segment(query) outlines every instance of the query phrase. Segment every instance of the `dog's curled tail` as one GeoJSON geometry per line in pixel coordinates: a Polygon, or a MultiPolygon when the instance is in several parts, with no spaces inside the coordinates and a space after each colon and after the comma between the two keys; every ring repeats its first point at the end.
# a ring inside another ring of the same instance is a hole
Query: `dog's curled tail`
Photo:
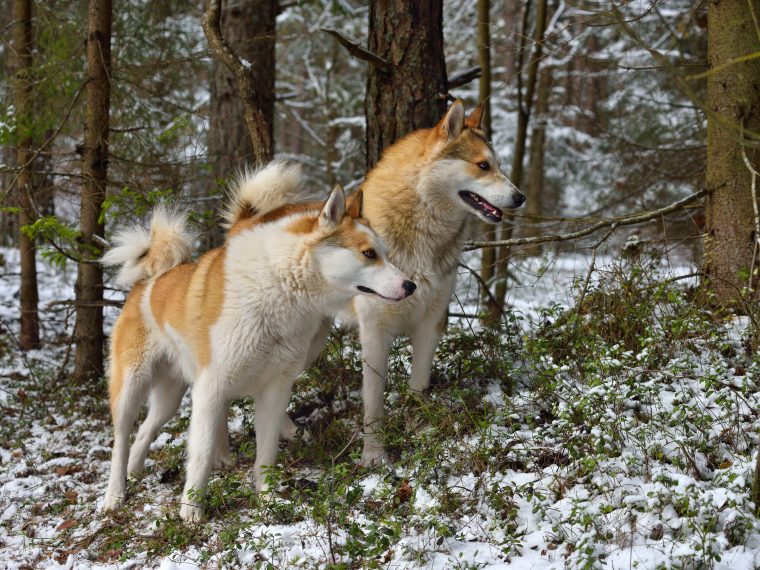
{"type": "Polygon", "coordinates": [[[257,170],[246,169],[238,174],[232,181],[229,204],[224,213],[224,217],[228,227],[232,227],[238,221],[257,216],[263,215],[289,203],[294,203],[303,199],[302,193],[303,179],[300,166],[295,163],[276,160],[257,170]]]}
{"type": "Polygon", "coordinates": [[[185,212],[160,205],[153,210],[149,231],[139,225],[119,230],[112,238],[114,246],[100,258],[104,266],[121,267],[115,279],[117,284],[123,287],[130,287],[140,281],[157,277],[174,267],[191,260],[193,236],[185,225],[185,212]]]}

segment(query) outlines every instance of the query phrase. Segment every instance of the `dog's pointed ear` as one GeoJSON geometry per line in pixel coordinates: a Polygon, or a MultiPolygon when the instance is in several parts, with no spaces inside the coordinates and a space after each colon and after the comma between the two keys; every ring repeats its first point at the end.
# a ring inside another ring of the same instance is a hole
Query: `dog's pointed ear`
{"type": "Polygon", "coordinates": [[[476,106],[476,108],[466,117],[464,122],[466,127],[480,130],[482,122],[485,112],[485,105],[483,101],[476,106]]]}
{"type": "Polygon", "coordinates": [[[345,194],[342,186],[338,184],[334,187],[320,213],[319,218],[319,223],[320,227],[327,227],[336,225],[341,222],[346,212],[345,203],[345,194]]]}
{"type": "Polygon", "coordinates": [[[436,128],[441,136],[445,139],[449,141],[456,139],[461,133],[464,128],[464,107],[462,99],[457,99],[450,107],[445,115],[439,122],[436,128]]]}
{"type": "Polygon", "coordinates": [[[352,218],[362,218],[363,202],[363,192],[360,188],[354,195],[349,198],[348,202],[349,202],[346,213],[352,218]]]}

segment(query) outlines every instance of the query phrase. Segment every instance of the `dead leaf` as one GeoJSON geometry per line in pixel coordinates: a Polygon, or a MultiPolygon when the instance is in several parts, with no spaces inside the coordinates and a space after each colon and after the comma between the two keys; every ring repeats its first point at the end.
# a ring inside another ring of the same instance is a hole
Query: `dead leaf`
{"type": "Polygon", "coordinates": [[[77,465],[71,465],[57,466],[53,469],[55,473],[61,476],[69,475],[81,471],[81,467],[77,465]]]}
{"type": "Polygon", "coordinates": [[[396,492],[396,497],[399,503],[399,504],[408,502],[412,496],[413,490],[408,480],[404,479],[396,492]]]}
{"type": "Polygon", "coordinates": [[[74,519],[66,519],[55,529],[58,531],[63,531],[73,527],[77,525],[78,523],[79,522],[74,519]]]}

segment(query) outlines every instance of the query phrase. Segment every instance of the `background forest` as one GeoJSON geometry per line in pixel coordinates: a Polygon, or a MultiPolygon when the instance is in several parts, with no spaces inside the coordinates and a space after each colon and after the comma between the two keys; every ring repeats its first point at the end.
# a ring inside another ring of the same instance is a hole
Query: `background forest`
{"type": "Polygon", "coordinates": [[[755,0],[637,0],[620,3],[578,0],[287,0],[164,1],[0,0],[0,277],[0,567],[511,568],[760,568],[760,488],[753,489],[760,406],[757,291],[760,231],[756,184],[760,128],[760,3],[755,0]],[[249,478],[255,454],[251,401],[235,402],[230,425],[236,464],[212,475],[206,524],[186,527],[176,516],[190,399],[153,445],[145,476],[131,481],[128,507],[108,515],[101,514],[112,440],[104,375],[107,337],[125,296],[96,263],[117,226],[146,219],[153,205],[169,199],[189,208],[201,253],[224,239],[219,219],[231,175],[277,156],[302,163],[312,188],[325,194],[336,182],[353,191],[389,144],[414,129],[432,126],[457,97],[469,108],[485,101],[487,131],[509,177],[529,198],[499,229],[477,230],[464,256],[430,392],[420,397],[407,391],[410,349],[400,342],[391,355],[386,436],[393,461],[379,469],[359,467],[361,356],[355,332],[336,325],[324,354],[299,382],[289,411],[314,441],[282,446],[278,493],[256,495],[249,478]]]}

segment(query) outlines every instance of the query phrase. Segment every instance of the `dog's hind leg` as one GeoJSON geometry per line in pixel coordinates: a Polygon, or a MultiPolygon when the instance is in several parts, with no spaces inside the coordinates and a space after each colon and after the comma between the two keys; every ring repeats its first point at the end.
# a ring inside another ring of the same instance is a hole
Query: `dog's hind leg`
{"type": "Polygon", "coordinates": [[[192,411],[187,446],[187,472],[180,510],[180,517],[188,523],[199,522],[203,516],[202,497],[205,491],[216,453],[216,447],[221,428],[220,424],[226,421],[226,415],[228,408],[228,399],[219,383],[205,371],[196,381],[192,390],[192,411]]]}
{"type": "Polygon", "coordinates": [[[112,452],[110,476],[104,504],[104,511],[112,510],[121,504],[126,496],[126,486],[127,464],[129,453],[129,436],[140,409],[145,401],[145,395],[150,373],[149,366],[142,362],[131,368],[123,369],[117,364],[112,365],[111,392],[111,407],[114,430],[114,442],[112,452]]]}
{"type": "Polygon", "coordinates": [[[361,463],[365,465],[377,464],[385,458],[385,451],[382,439],[382,427],[384,415],[384,392],[387,374],[389,352],[394,337],[383,329],[367,322],[361,321],[360,326],[360,337],[362,349],[363,371],[363,392],[364,414],[363,434],[364,438],[361,463]]]}
{"type": "Polygon", "coordinates": [[[421,392],[429,387],[433,360],[436,348],[442,335],[445,312],[443,315],[437,314],[422,321],[415,329],[411,335],[412,351],[412,369],[409,384],[412,391],[421,392]]]}
{"type": "Polygon", "coordinates": [[[129,474],[140,474],[143,470],[145,460],[149,451],[150,445],[166,422],[175,415],[188,385],[167,370],[163,370],[158,374],[149,394],[149,410],[146,418],[139,428],[137,435],[130,451],[128,469],[129,474]]]}

